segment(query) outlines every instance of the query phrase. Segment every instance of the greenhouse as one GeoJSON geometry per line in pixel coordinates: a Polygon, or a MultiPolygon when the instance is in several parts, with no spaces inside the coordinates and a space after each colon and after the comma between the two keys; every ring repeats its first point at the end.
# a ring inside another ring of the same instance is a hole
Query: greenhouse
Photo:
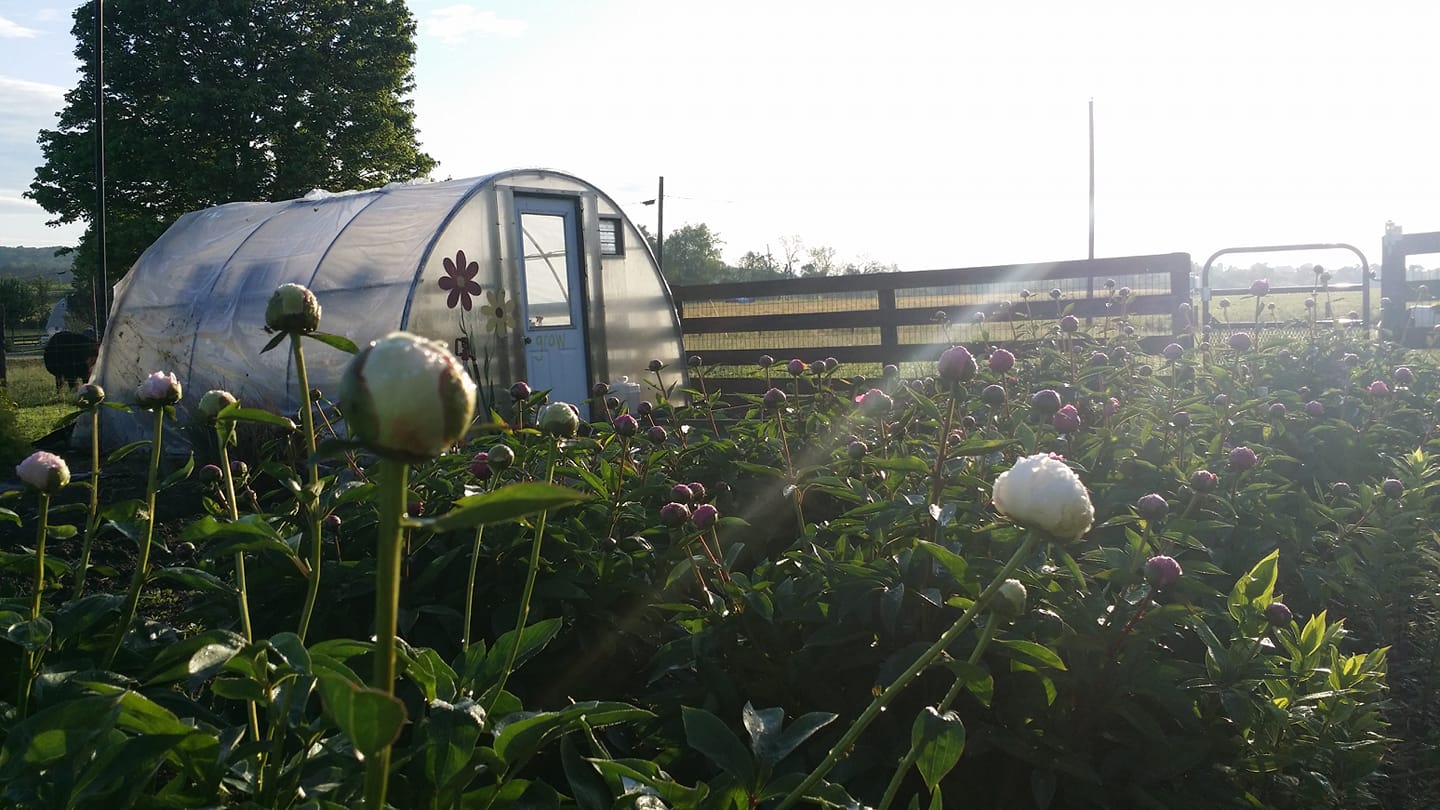
{"type": "MultiPolygon", "coordinates": [[[[566,173],[532,169],[507,171],[476,178],[333,194],[316,192],[302,199],[272,203],[238,202],[186,214],[145,251],[118,289],[94,377],[107,391],[128,392],[151,371],[173,371],[186,387],[181,416],[208,388],[227,388],[247,406],[293,412],[301,402],[288,350],[261,351],[272,336],[264,330],[264,309],[275,287],[291,281],[311,287],[323,307],[322,331],[341,335],[361,346],[399,328],[444,342],[462,359],[485,392],[501,391],[519,379],[559,400],[584,404],[595,381],[628,381],[631,398],[653,358],[665,363],[665,385],[684,381],[679,319],[647,242],[612,199],[593,186],[566,173]]],[[[327,392],[337,382],[349,355],[311,342],[305,358],[311,385],[327,392]]],[[[128,441],[141,427],[114,411],[115,424],[106,441],[128,441]]]]}

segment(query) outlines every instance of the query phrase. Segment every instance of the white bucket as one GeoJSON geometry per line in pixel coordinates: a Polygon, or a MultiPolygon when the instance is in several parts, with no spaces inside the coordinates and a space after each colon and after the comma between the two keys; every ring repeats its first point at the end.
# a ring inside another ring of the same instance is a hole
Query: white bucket
{"type": "Polygon", "coordinates": [[[641,387],[638,383],[631,381],[628,376],[621,376],[619,380],[609,383],[610,395],[618,398],[625,404],[628,411],[633,414],[638,411],[641,400],[641,387]]]}

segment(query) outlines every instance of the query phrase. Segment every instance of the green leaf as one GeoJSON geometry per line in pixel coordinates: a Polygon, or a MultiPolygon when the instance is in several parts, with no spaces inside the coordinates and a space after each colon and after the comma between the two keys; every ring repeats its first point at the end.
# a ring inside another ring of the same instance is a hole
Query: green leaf
{"type": "Polygon", "coordinates": [[[166,476],[158,485],[159,490],[167,489],[178,483],[187,479],[193,473],[195,460],[192,452],[187,459],[186,463],[166,476]]]}
{"type": "Polygon", "coordinates": [[[1057,653],[1042,645],[1031,641],[1015,639],[996,639],[995,643],[999,644],[1011,650],[1044,666],[1062,671],[1066,671],[1066,666],[1057,653]]]}
{"type": "Polygon", "coordinates": [[[74,537],[78,533],[77,526],[66,524],[58,525],[47,525],[46,531],[47,538],[53,540],[65,540],[74,537]]]}
{"type": "Polygon", "coordinates": [[[428,528],[437,533],[508,521],[527,515],[587,500],[591,497],[568,488],[537,482],[528,482],[507,485],[491,492],[468,496],[457,500],[452,510],[436,518],[416,520],[412,525],[428,528]]]}
{"type": "Polygon", "coordinates": [[[686,706],[682,708],[683,723],[686,731],[686,741],[689,746],[703,754],[723,770],[747,787],[753,786],[756,774],[755,761],[735,734],[716,716],[704,710],[686,706]]]}
{"type": "Polygon", "coordinates": [[[1244,616],[1245,608],[1253,606],[1262,611],[1272,600],[1274,587],[1278,576],[1278,548],[1256,563],[1248,573],[1237,580],[1228,600],[1229,612],[1235,620],[1240,621],[1244,616]]]}
{"type": "Polygon", "coordinates": [[[767,749],[782,727],[784,716],[784,707],[778,707],[756,710],[748,700],[742,708],[742,723],[749,735],[752,753],[763,762],[765,758],[761,752],[767,749]]]}
{"type": "Polygon", "coordinates": [[[270,351],[280,344],[288,335],[288,333],[281,331],[283,332],[278,332],[270,339],[260,351],[260,355],[270,351]]]}
{"type": "Polygon", "coordinates": [[[296,556],[296,552],[286,543],[279,532],[257,515],[248,515],[235,522],[220,522],[212,516],[206,516],[189,525],[177,539],[195,543],[206,557],[215,558],[241,552],[273,551],[289,556],[296,556]]]}
{"type": "Polygon", "coordinates": [[[0,767],[0,781],[12,780],[26,771],[37,770],[58,761],[78,762],[93,742],[113,728],[120,711],[119,696],[103,695],[79,698],[54,705],[35,714],[10,728],[0,751],[4,765],[0,767]]]}
{"type": "Polygon", "coordinates": [[[230,584],[210,573],[199,569],[188,567],[171,567],[157,570],[151,575],[154,580],[161,580],[175,583],[180,586],[191,590],[217,594],[234,594],[235,590],[230,584]]]}
{"type": "Polygon", "coordinates": [[[223,629],[210,629],[162,649],[141,681],[148,686],[169,683],[189,678],[193,687],[220,670],[229,658],[246,646],[244,637],[235,632],[223,629]]]}
{"type": "Polygon", "coordinates": [[[438,794],[440,806],[448,807],[457,804],[456,798],[474,776],[473,770],[468,767],[482,730],[484,715],[483,708],[469,700],[454,705],[441,701],[431,701],[426,721],[424,753],[425,773],[438,794]]]}
{"type": "Polygon", "coordinates": [[[594,767],[585,762],[581,756],[574,741],[575,735],[567,735],[561,740],[560,749],[562,766],[572,794],[580,810],[607,810],[612,806],[613,796],[594,767]]]}
{"type": "Polygon", "coordinates": [[[54,628],[49,620],[43,616],[23,621],[14,624],[5,631],[5,639],[28,651],[38,650],[48,644],[53,635],[54,628]]]}
{"type": "Polygon", "coordinates": [[[709,790],[703,782],[692,789],[677,782],[650,760],[640,759],[585,758],[589,763],[602,773],[620,780],[632,780],[644,785],[654,791],[656,795],[669,804],[684,807],[696,807],[706,796],[709,790]]]}
{"type": "Polygon", "coordinates": [[[111,452],[107,458],[107,462],[112,464],[121,460],[136,450],[150,445],[150,440],[140,440],[122,446],[111,452]]]}
{"type": "Polygon", "coordinates": [[[956,713],[950,710],[941,715],[935,707],[927,706],[916,718],[911,730],[911,752],[916,755],[915,764],[930,791],[936,791],[939,783],[956,765],[963,754],[966,737],[965,727],[956,713]]]}
{"type": "Polygon", "coordinates": [[[235,405],[230,405],[217,416],[217,421],[241,421],[274,426],[290,431],[294,431],[297,427],[292,419],[260,409],[245,408],[235,405]]]}
{"type": "Polygon", "coordinates": [[[159,767],[164,764],[169,753],[190,734],[145,735],[123,739],[117,744],[109,744],[101,747],[98,755],[78,778],[70,794],[70,806],[97,806],[100,801],[111,807],[129,807],[138,805],[139,797],[159,767]]]}
{"type": "Polygon", "coordinates": [[[293,632],[283,632],[272,636],[269,640],[269,645],[283,660],[291,669],[302,675],[311,673],[311,657],[300,638],[293,632]]]}
{"type": "Polygon", "coordinates": [[[957,583],[963,585],[966,580],[968,569],[968,565],[965,559],[941,545],[927,541],[919,541],[918,546],[933,557],[950,575],[957,583]]]}
{"type": "MultiPolygon", "coordinates": [[[[519,643],[514,666],[516,671],[529,659],[540,652],[559,633],[563,621],[559,618],[551,618],[535,623],[524,628],[519,637],[519,643]]],[[[512,629],[501,636],[485,659],[473,684],[477,691],[484,692],[497,682],[512,648],[516,646],[516,632],[512,629]]]]}
{"type": "Polygon", "coordinates": [[[772,767],[782,761],[797,748],[822,728],[834,721],[839,715],[826,712],[810,712],[795,719],[773,742],[757,754],[762,764],[768,767],[772,767]]]}
{"type": "Polygon", "coordinates": [[[366,757],[374,756],[397,739],[407,719],[404,704],[396,698],[382,691],[354,684],[345,678],[327,673],[319,676],[319,686],[327,713],[347,736],[356,750],[366,757]]]}
{"type": "Polygon", "coordinates": [[[7,508],[0,508],[0,522],[8,522],[18,526],[22,525],[22,521],[17,513],[7,508]]]}
{"type": "Polygon", "coordinates": [[[303,332],[303,336],[320,342],[338,350],[352,355],[358,353],[358,347],[354,342],[343,336],[321,332],[303,332]]]}

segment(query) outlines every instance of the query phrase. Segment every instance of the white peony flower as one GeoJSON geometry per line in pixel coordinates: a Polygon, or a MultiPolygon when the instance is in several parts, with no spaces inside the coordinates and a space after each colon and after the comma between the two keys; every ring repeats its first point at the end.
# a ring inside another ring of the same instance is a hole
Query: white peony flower
{"type": "Polygon", "coordinates": [[[1094,511],[1089,495],[1082,481],[1060,456],[1053,454],[1037,454],[1020,459],[994,482],[992,500],[998,511],[1017,523],[1047,532],[1058,540],[1065,541],[1080,539],[1093,525],[1094,511]]]}
{"type": "Polygon", "coordinates": [[[24,484],[47,494],[54,494],[70,482],[70,472],[64,459],[54,454],[44,451],[37,451],[22,461],[15,469],[17,475],[24,484]]]}
{"type": "Polygon", "coordinates": [[[464,436],[475,409],[476,391],[473,381],[443,344],[402,332],[394,332],[364,349],[349,362],[339,386],[340,405],[354,438],[379,455],[408,462],[433,459],[464,436]]]}

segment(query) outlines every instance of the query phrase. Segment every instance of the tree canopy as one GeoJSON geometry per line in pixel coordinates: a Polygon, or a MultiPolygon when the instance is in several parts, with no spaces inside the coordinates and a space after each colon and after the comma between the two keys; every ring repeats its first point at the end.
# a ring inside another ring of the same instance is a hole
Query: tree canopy
{"type": "MultiPolygon", "coordinates": [[[[898,266],[871,259],[841,262],[833,248],[826,246],[808,246],[798,237],[782,238],[783,261],[770,253],[751,250],[743,254],[736,265],[728,265],[722,258],[723,239],[705,223],[685,225],[665,236],[663,255],[663,274],[670,285],[710,284],[800,277],[865,274],[898,271],[898,266]]],[[[642,230],[652,250],[656,251],[656,239],[642,226],[642,230]]]]}
{"type": "MultiPolygon", "coordinates": [[[[403,0],[207,0],[177,4],[169,0],[110,0],[105,3],[104,49],[108,267],[111,283],[123,275],[149,244],[183,213],[231,201],[289,199],[316,189],[368,188],[427,175],[437,164],[418,147],[412,102],[415,22],[403,0]]],[[[76,56],[85,65],[78,85],[68,92],[56,128],[40,131],[39,140],[45,160],[27,194],[54,215],[53,224],[89,221],[74,268],[76,289],[87,289],[95,265],[94,18],[93,5],[85,2],[75,13],[76,56]]]]}

